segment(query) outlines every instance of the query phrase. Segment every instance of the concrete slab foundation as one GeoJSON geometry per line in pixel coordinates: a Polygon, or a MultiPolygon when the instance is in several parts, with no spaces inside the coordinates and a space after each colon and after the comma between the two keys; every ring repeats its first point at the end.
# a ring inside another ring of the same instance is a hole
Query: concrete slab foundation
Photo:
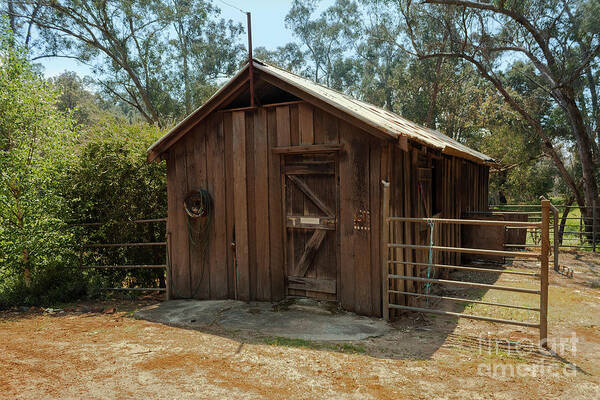
{"type": "Polygon", "coordinates": [[[318,341],[353,341],[382,335],[393,328],[383,320],[359,316],[355,314],[334,310],[327,306],[318,302],[302,301],[291,304],[289,302],[276,304],[261,302],[246,302],[231,300],[172,300],[135,312],[135,318],[186,328],[198,329],[216,324],[226,329],[250,331],[264,335],[318,341]]]}

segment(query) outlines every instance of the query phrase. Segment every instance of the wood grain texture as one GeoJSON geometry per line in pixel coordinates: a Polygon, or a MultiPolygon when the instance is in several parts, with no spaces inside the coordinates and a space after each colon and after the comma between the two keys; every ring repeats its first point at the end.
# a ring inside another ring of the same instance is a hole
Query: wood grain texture
{"type": "Polygon", "coordinates": [[[226,246],[227,266],[228,298],[237,299],[236,261],[235,260],[235,250],[232,245],[235,240],[235,235],[234,224],[235,218],[234,195],[234,185],[233,140],[232,113],[223,113],[224,154],[225,168],[225,180],[224,184],[225,188],[226,224],[226,246]]]}
{"type": "Polygon", "coordinates": [[[370,184],[369,193],[370,197],[369,201],[370,205],[370,233],[371,267],[370,271],[371,275],[371,300],[371,308],[370,315],[381,316],[381,307],[382,295],[381,291],[382,285],[380,268],[378,268],[381,259],[379,242],[381,242],[381,180],[381,173],[382,143],[378,141],[372,141],[370,148],[369,168],[370,170],[370,184]]]}
{"type": "Polygon", "coordinates": [[[267,301],[271,300],[270,253],[270,249],[269,242],[270,238],[269,207],[269,170],[268,157],[269,153],[267,129],[267,115],[265,109],[260,109],[254,116],[254,155],[255,189],[254,193],[255,199],[255,226],[256,274],[255,278],[256,294],[256,300],[262,300],[267,301]]]}
{"type": "Polygon", "coordinates": [[[244,112],[232,112],[233,156],[234,163],[233,174],[235,223],[235,243],[236,253],[238,298],[246,301],[250,301],[250,283],[249,260],[247,191],[246,168],[246,150],[245,117],[244,112]]]}
{"type": "Polygon", "coordinates": [[[255,171],[254,132],[254,118],[257,111],[246,111],[245,116],[246,171],[247,193],[247,204],[248,248],[249,246],[248,259],[249,285],[250,300],[256,300],[256,294],[257,266],[256,259],[256,219],[255,208],[256,210],[255,195],[256,189],[255,184],[256,180],[255,171]]]}
{"type": "Polygon", "coordinates": [[[281,106],[276,108],[276,127],[277,143],[277,147],[286,147],[291,145],[290,131],[291,127],[290,122],[290,106],[281,106]]]}
{"type": "MultiPolygon", "coordinates": [[[[273,301],[277,301],[283,299],[285,295],[284,278],[284,227],[284,219],[282,213],[282,190],[281,183],[280,162],[281,156],[274,154],[269,150],[267,157],[268,161],[269,183],[269,230],[271,289],[271,296],[273,301]]],[[[268,146],[271,148],[278,146],[278,117],[276,108],[272,108],[267,111],[267,130],[268,146]]],[[[286,141],[289,145],[289,133],[286,141]]],[[[289,108],[287,114],[289,117],[289,108]]]]}
{"type": "Polygon", "coordinates": [[[207,188],[213,200],[213,221],[211,228],[209,247],[209,259],[210,299],[227,299],[229,292],[228,250],[227,231],[227,212],[225,164],[225,142],[224,137],[223,114],[219,113],[214,115],[209,122],[209,130],[206,138],[207,188]]]}
{"type": "Polygon", "coordinates": [[[169,222],[171,231],[172,243],[171,251],[172,275],[172,293],[174,298],[191,298],[191,287],[189,259],[189,238],[187,232],[187,228],[186,215],[183,206],[184,197],[188,190],[187,183],[186,155],[184,146],[179,144],[169,149],[169,158],[168,179],[172,192],[170,197],[173,201],[169,203],[169,222]]]}
{"type": "MultiPolygon", "coordinates": [[[[206,142],[207,124],[200,124],[189,134],[183,138],[186,149],[188,191],[203,189],[207,188],[206,142]]],[[[209,255],[204,252],[203,245],[199,240],[197,236],[192,233],[193,238],[190,242],[189,250],[190,266],[190,274],[191,296],[198,299],[207,299],[211,298],[210,289],[210,284],[209,255]]],[[[199,219],[191,221],[185,221],[192,227],[193,231],[199,231],[201,221],[199,219]]]]}
{"type": "Polygon", "coordinates": [[[309,239],[298,263],[296,271],[293,275],[303,277],[306,273],[308,269],[312,266],[313,262],[326,234],[326,230],[319,230],[315,230],[310,239],[309,239]]]}
{"type": "Polygon", "coordinates": [[[311,105],[307,103],[298,103],[299,123],[299,139],[301,145],[311,145],[315,143],[314,140],[315,139],[314,134],[313,109],[311,105]]]}

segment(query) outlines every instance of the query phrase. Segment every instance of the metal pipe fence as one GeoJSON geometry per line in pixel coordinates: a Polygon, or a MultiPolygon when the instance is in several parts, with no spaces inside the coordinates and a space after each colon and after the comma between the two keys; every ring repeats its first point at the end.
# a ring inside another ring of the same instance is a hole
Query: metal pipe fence
{"type": "MultiPolygon", "coordinates": [[[[101,288],[101,290],[110,291],[155,292],[165,291],[168,300],[171,296],[171,272],[169,254],[169,242],[170,238],[167,233],[165,242],[142,242],[120,243],[85,243],[81,246],[80,253],[80,264],[77,268],[91,270],[107,269],[120,270],[153,269],[165,269],[165,287],[111,287],[101,288]],[[83,265],[84,253],[85,249],[120,248],[127,248],[129,247],[149,247],[153,248],[160,247],[164,247],[166,260],[165,264],[153,264],[103,265],[83,265]]],[[[84,227],[97,228],[112,224],[140,224],[163,223],[167,223],[167,218],[149,218],[127,221],[115,221],[76,223],[69,224],[73,227],[84,227]]]]}
{"type": "MultiPolygon", "coordinates": [[[[578,206],[558,205],[551,205],[552,216],[551,234],[551,239],[552,245],[556,248],[590,250],[594,252],[599,248],[600,236],[600,204],[597,200],[594,205],[582,207],[578,206]],[[558,246],[554,245],[558,241],[558,246]]],[[[539,204],[494,204],[490,206],[490,212],[494,214],[519,215],[527,215],[529,221],[539,221],[541,217],[541,210],[539,204]]],[[[526,229],[530,236],[528,243],[532,245],[539,245],[539,235],[530,232],[538,230],[540,228],[530,228],[508,227],[506,229],[526,229]]],[[[558,263],[555,263],[555,269],[558,269],[558,263]]],[[[485,212],[475,212],[484,214],[485,212]]]]}
{"type": "Polygon", "coordinates": [[[550,221],[551,205],[548,200],[541,200],[541,222],[528,222],[439,218],[421,218],[390,216],[390,184],[382,180],[383,190],[381,251],[383,306],[383,315],[385,320],[390,320],[390,309],[437,314],[507,324],[530,327],[539,329],[540,345],[547,348],[548,282],[548,275],[550,244],[550,221]],[[541,245],[535,251],[523,252],[443,246],[434,244],[434,224],[497,226],[525,228],[536,228],[541,230],[541,245]],[[470,267],[462,265],[450,265],[431,262],[433,252],[442,253],[459,253],[487,255],[516,258],[521,257],[540,261],[540,273],[532,273],[502,269],[470,267]],[[523,293],[539,296],[539,306],[535,307],[432,294],[428,293],[431,284],[445,286],[452,286],[523,293]],[[411,298],[415,300],[426,299],[429,306],[429,299],[459,303],[470,303],[523,310],[539,313],[539,322],[520,321],[462,312],[456,312],[432,307],[422,307],[415,301],[408,302],[411,298]],[[438,268],[474,271],[485,273],[527,275],[531,278],[541,280],[537,289],[508,286],[454,279],[440,279],[429,275],[429,268],[438,268]],[[390,233],[394,223],[411,224],[421,224],[425,223],[429,226],[430,244],[426,245],[414,243],[397,243],[390,241],[390,233]],[[429,262],[414,262],[395,259],[399,255],[392,249],[404,249],[416,252],[429,252],[429,262]],[[427,277],[419,276],[423,273],[410,274],[408,267],[404,273],[390,272],[391,265],[421,266],[428,268],[427,277]],[[399,290],[391,287],[391,281],[402,281],[405,289],[399,290]],[[408,281],[426,285],[427,294],[417,285],[412,286],[413,291],[409,290],[408,281]],[[393,295],[406,296],[407,301],[398,301],[393,295]]]}

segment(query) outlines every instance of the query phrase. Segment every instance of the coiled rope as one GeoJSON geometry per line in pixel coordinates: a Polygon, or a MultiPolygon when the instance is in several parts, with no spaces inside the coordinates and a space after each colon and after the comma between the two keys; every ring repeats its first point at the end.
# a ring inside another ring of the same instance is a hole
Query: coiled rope
{"type": "Polygon", "coordinates": [[[196,297],[204,278],[205,265],[208,258],[208,253],[210,237],[210,232],[213,216],[213,206],[212,199],[208,191],[201,189],[190,191],[184,201],[184,207],[188,217],[187,220],[188,234],[190,242],[198,250],[200,261],[201,271],[200,278],[196,286],[192,291],[192,297],[196,297]]]}

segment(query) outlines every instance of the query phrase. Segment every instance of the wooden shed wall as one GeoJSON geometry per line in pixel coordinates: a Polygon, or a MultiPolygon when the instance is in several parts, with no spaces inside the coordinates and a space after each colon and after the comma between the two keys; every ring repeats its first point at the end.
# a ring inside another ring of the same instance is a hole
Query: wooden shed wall
{"type": "MultiPolygon", "coordinates": [[[[441,197],[442,217],[458,217],[465,211],[487,209],[487,167],[450,156],[428,153],[409,145],[408,151],[371,135],[306,102],[248,110],[215,112],[196,126],[170,149],[166,157],[169,207],[168,231],[171,236],[172,294],[177,298],[217,299],[232,298],[275,301],[285,297],[284,258],[284,221],[282,199],[280,156],[270,151],[274,147],[320,144],[342,144],[343,150],[338,157],[339,195],[337,237],[337,261],[338,267],[337,298],[344,309],[366,315],[381,316],[380,230],[381,179],[391,181],[391,214],[402,216],[423,216],[415,205],[419,202],[418,168],[436,165],[442,175],[441,187],[434,191],[441,197]],[[183,200],[188,191],[205,187],[214,199],[214,219],[211,228],[208,258],[204,263],[196,246],[190,242],[187,217],[183,208],[183,200]],[[368,229],[355,229],[354,221],[360,210],[368,210],[368,229]]],[[[421,227],[396,223],[390,237],[394,242],[425,243],[427,234],[421,227]]],[[[449,226],[436,232],[436,239],[448,246],[460,246],[460,231],[449,226]]],[[[425,255],[406,250],[395,250],[397,259],[408,261],[424,261],[425,255]]],[[[395,266],[397,273],[421,274],[422,268],[395,266]]],[[[457,255],[438,256],[446,263],[458,262],[457,255]]]]}
{"type": "Polygon", "coordinates": [[[345,150],[339,154],[339,199],[337,263],[340,267],[337,292],[338,300],[345,309],[367,315],[381,315],[381,302],[379,262],[381,154],[384,142],[307,103],[299,103],[248,111],[217,112],[197,126],[170,149],[168,154],[169,228],[172,243],[171,256],[174,297],[206,299],[235,298],[235,293],[241,300],[279,300],[285,296],[283,227],[280,156],[270,151],[274,147],[320,144],[343,144],[345,150]],[[209,255],[205,268],[189,238],[183,200],[188,190],[206,187],[214,199],[214,221],[212,225],[209,255]],[[354,217],[359,210],[370,210],[369,229],[354,230],[354,217]],[[235,241],[235,252],[230,244],[235,241]]]}
{"type": "MultiPolygon", "coordinates": [[[[459,158],[440,154],[409,144],[407,152],[397,146],[391,146],[390,151],[392,163],[390,170],[390,216],[417,217],[461,218],[466,212],[488,210],[488,181],[489,167],[459,158]],[[438,213],[427,212],[422,205],[421,195],[423,188],[419,178],[419,169],[431,168],[433,177],[431,200],[439,205],[438,213]]],[[[428,245],[430,240],[428,224],[392,222],[390,226],[390,242],[410,244],[428,245]]],[[[442,246],[461,247],[461,233],[460,226],[447,224],[434,225],[434,244],[442,246]]],[[[390,256],[392,260],[413,263],[427,263],[427,251],[408,249],[391,249],[390,256]]],[[[402,264],[392,264],[389,271],[398,275],[426,277],[428,267],[402,264]]],[[[413,292],[423,292],[423,285],[412,281],[394,280],[390,282],[390,290],[413,292]]],[[[441,263],[451,265],[460,265],[460,253],[434,252],[433,263],[441,263]]],[[[401,304],[414,300],[412,296],[392,295],[391,302],[401,304]]],[[[447,275],[448,269],[434,271],[435,276],[447,275]]]]}

